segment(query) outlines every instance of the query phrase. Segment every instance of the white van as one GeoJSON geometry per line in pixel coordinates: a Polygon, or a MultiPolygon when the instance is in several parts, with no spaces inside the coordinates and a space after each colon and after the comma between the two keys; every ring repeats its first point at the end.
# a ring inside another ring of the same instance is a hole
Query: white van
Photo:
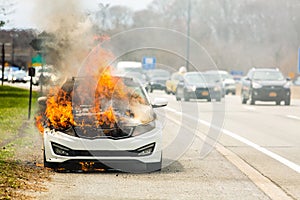
{"type": "Polygon", "coordinates": [[[118,62],[115,68],[118,73],[123,73],[130,72],[135,71],[133,72],[138,72],[142,73],[143,69],[142,71],[142,64],[141,62],[131,61],[121,61],[119,62],[118,62]]]}

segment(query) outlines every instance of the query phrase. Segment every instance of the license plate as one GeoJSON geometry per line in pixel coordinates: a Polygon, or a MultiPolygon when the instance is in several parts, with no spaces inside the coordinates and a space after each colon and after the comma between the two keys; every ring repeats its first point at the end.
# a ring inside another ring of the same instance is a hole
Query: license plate
{"type": "Polygon", "coordinates": [[[270,92],[269,95],[271,97],[276,97],[277,95],[277,93],[275,92],[270,92]]]}
{"type": "Polygon", "coordinates": [[[208,96],[210,94],[206,91],[203,91],[201,94],[204,96],[208,96]]]}

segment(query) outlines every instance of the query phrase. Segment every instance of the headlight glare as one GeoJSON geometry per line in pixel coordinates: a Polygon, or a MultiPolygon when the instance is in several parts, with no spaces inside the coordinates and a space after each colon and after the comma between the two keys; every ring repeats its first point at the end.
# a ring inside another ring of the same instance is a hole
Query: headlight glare
{"type": "Polygon", "coordinates": [[[285,83],[283,87],[288,89],[289,88],[291,87],[291,82],[287,82],[286,85],[285,83]]]}
{"type": "Polygon", "coordinates": [[[254,89],[258,89],[262,87],[259,83],[254,82],[253,81],[252,86],[254,89]]]}

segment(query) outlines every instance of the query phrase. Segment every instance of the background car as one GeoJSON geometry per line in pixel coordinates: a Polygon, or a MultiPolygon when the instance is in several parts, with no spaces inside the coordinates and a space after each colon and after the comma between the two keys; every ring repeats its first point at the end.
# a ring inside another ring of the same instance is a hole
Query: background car
{"type": "Polygon", "coordinates": [[[147,91],[152,92],[154,91],[152,90],[165,90],[166,88],[166,81],[169,80],[170,76],[170,72],[167,71],[163,69],[154,69],[152,70],[148,70],[146,74],[147,76],[148,85],[147,87],[147,91]]]}
{"type": "Polygon", "coordinates": [[[140,82],[142,86],[146,89],[147,85],[147,82],[146,75],[143,74],[139,72],[129,71],[131,72],[128,72],[124,74],[126,78],[127,77],[133,78],[140,82]]]}
{"type": "Polygon", "coordinates": [[[12,79],[13,74],[15,71],[19,71],[20,69],[18,67],[12,66],[7,66],[9,67],[5,67],[4,70],[5,70],[4,73],[4,80],[7,81],[11,81],[12,79]]]}
{"type": "MultiPolygon", "coordinates": [[[[5,67],[4,70],[4,77],[3,81],[7,81],[8,79],[8,71],[5,67]]],[[[0,73],[1,71],[0,76],[0,80],[2,80],[2,68],[0,68],[1,69],[0,73]]]]}
{"type": "Polygon", "coordinates": [[[271,68],[253,68],[249,70],[249,71],[246,77],[242,81],[242,87],[241,91],[242,103],[246,104],[249,99],[251,103],[249,104],[254,105],[256,101],[275,101],[276,105],[280,105],[281,101],[284,101],[285,105],[290,105],[291,92],[290,87],[291,83],[289,78],[285,78],[279,69],[271,68]]]}
{"type": "Polygon", "coordinates": [[[215,73],[219,75],[222,83],[223,91],[223,96],[232,93],[230,94],[235,95],[236,93],[236,82],[231,74],[230,75],[227,71],[221,70],[213,70],[209,71],[206,71],[210,73],[215,73]]]}
{"type": "Polygon", "coordinates": [[[28,80],[28,76],[26,71],[22,70],[16,70],[18,71],[13,71],[8,77],[8,82],[13,82],[11,83],[20,82],[26,83],[28,80]]]}
{"type": "Polygon", "coordinates": [[[188,72],[183,75],[183,80],[179,82],[177,87],[176,94],[176,100],[179,100],[184,99],[184,101],[188,101],[191,99],[205,99],[210,102],[213,98],[217,101],[221,101],[222,93],[222,91],[220,83],[215,81],[215,76],[213,79],[210,74],[207,74],[199,72],[188,72]]]}
{"type": "Polygon", "coordinates": [[[170,79],[166,81],[166,93],[169,94],[173,94],[175,95],[178,83],[183,80],[183,74],[178,72],[176,72],[172,74],[170,79]]]}
{"type": "Polygon", "coordinates": [[[50,84],[56,81],[58,77],[56,75],[54,70],[52,66],[50,66],[44,65],[46,66],[41,66],[35,67],[35,76],[32,77],[33,86],[34,85],[39,85],[42,81],[44,85],[49,84],[50,84]]]}

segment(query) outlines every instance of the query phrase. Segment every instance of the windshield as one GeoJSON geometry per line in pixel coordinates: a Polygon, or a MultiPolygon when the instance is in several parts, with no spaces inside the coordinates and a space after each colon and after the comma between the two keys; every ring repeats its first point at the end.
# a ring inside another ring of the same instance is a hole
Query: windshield
{"type": "Polygon", "coordinates": [[[164,70],[152,70],[147,73],[147,74],[150,78],[155,77],[163,77],[167,78],[171,75],[170,74],[168,71],[164,70]]]}
{"type": "Polygon", "coordinates": [[[129,77],[138,79],[140,81],[145,81],[145,79],[144,75],[138,72],[128,72],[130,73],[126,73],[126,77],[129,77]]]}
{"type": "Polygon", "coordinates": [[[233,79],[233,76],[230,74],[226,73],[222,73],[221,75],[222,79],[233,79]]]}
{"type": "Polygon", "coordinates": [[[186,79],[188,83],[193,84],[205,83],[206,82],[202,74],[200,73],[194,73],[192,74],[187,74],[185,75],[185,79],[186,79]]]}
{"type": "Polygon", "coordinates": [[[256,71],[258,72],[254,72],[253,76],[253,80],[258,80],[256,81],[262,80],[279,81],[284,80],[284,78],[282,74],[278,71],[256,71]]]}
{"type": "Polygon", "coordinates": [[[213,83],[220,82],[220,76],[217,74],[203,74],[204,77],[207,83],[213,83]]]}

